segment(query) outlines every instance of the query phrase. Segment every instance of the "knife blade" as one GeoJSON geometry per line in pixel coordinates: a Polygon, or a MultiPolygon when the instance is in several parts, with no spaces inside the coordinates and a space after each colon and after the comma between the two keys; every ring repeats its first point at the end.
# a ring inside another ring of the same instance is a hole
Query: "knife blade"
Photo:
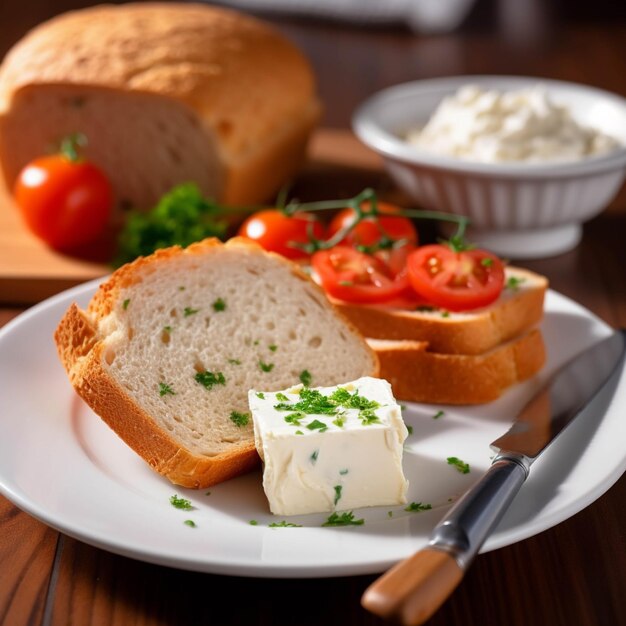
{"type": "Polygon", "coordinates": [[[394,618],[403,624],[413,626],[423,623],[438,609],[456,587],[482,545],[504,514],[528,476],[533,463],[594,400],[623,365],[625,356],[626,332],[617,332],[574,357],[556,371],[522,409],[507,432],[490,444],[497,453],[489,470],[455,505],[437,525],[431,535],[428,547],[399,563],[373,583],[364,593],[361,603],[365,608],[384,618],[394,618]]]}

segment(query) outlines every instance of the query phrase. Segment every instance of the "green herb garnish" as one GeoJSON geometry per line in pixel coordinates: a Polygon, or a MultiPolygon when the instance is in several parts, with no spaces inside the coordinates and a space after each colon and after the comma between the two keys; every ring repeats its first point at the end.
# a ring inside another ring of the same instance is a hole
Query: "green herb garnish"
{"type": "Polygon", "coordinates": [[[131,300],[129,299],[125,299],[123,302],[122,306],[123,310],[127,310],[127,309],[129,305],[131,300]]]}
{"type": "Polygon", "coordinates": [[[448,318],[450,316],[450,312],[446,310],[447,311],[442,311],[441,316],[443,318],[448,318]]]}
{"type": "Polygon", "coordinates": [[[319,454],[319,449],[316,449],[310,456],[310,460],[312,464],[315,464],[316,460],[317,461],[319,454]]]}
{"type": "Polygon", "coordinates": [[[346,286],[349,287],[354,286],[354,282],[352,281],[347,280],[343,280],[338,282],[338,284],[342,286],[346,286]]]}
{"type": "Polygon", "coordinates": [[[176,394],[173,390],[173,388],[168,384],[160,381],[159,386],[159,395],[162,397],[169,394],[170,395],[176,395],[176,394]]]}
{"type": "MultiPolygon", "coordinates": [[[[329,396],[323,395],[320,391],[304,387],[299,392],[300,400],[295,403],[280,402],[274,406],[275,410],[280,411],[295,410],[305,414],[340,415],[332,422],[339,427],[343,427],[345,420],[339,412],[339,408],[350,408],[359,410],[359,417],[365,426],[381,422],[374,410],[379,407],[379,403],[359,395],[358,390],[351,394],[346,388],[338,388],[329,396]]],[[[322,428],[328,428],[325,424],[322,428]]]]}
{"type": "Polygon", "coordinates": [[[336,506],[342,495],[342,487],[341,485],[337,485],[335,486],[334,487],[335,494],[334,501],[334,505],[336,506]]]}
{"type": "Polygon", "coordinates": [[[420,512],[432,509],[432,504],[424,504],[420,502],[411,502],[404,510],[408,512],[420,512]]]}
{"type": "Polygon", "coordinates": [[[241,363],[242,362],[238,359],[228,359],[228,363],[234,365],[240,365],[241,363]]]}
{"type": "Polygon", "coordinates": [[[334,526],[364,525],[364,519],[354,519],[354,515],[353,512],[345,512],[340,514],[336,513],[332,513],[328,518],[326,522],[322,524],[323,527],[334,526]]]}
{"type": "Polygon", "coordinates": [[[466,474],[470,472],[470,466],[466,463],[456,457],[447,457],[447,463],[455,467],[461,473],[466,474]]]}
{"type": "Polygon", "coordinates": [[[189,519],[184,521],[184,524],[190,527],[195,528],[197,527],[194,521],[189,519]]]}
{"type": "Polygon", "coordinates": [[[226,303],[222,298],[218,298],[212,305],[214,311],[219,312],[224,311],[226,308],[226,303]]]}
{"type": "Polygon", "coordinates": [[[340,476],[341,475],[345,475],[348,474],[349,469],[343,469],[339,471],[340,476]]]}
{"type": "Polygon", "coordinates": [[[371,408],[360,410],[359,414],[359,418],[363,425],[370,425],[380,423],[380,420],[376,414],[375,409],[371,408]]]}
{"type": "Polygon", "coordinates": [[[304,388],[300,390],[300,399],[297,403],[290,404],[286,402],[282,402],[273,406],[277,411],[299,411],[308,414],[326,414],[333,415],[337,413],[337,406],[328,400],[330,399],[317,390],[313,390],[304,388]]]}
{"type": "Polygon", "coordinates": [[[232,410],[230,414],[230,419],[236,426],[241,427],[245,426],[249,423],[250,413],[243,413],[232,410]]]}
{"type": "Polygon", "coordinates": [[[300,430],[298,430],[294,432],[296,433],[294,434],[299,435],[304,435],[304,433],[300,430]]]}
{"type": "Polygon", "coordinates": [[[336,418],[332,423],[342,429],[345,424],[345,417],[342,415],[338,415],[336,418]]]}
{"type": "Polygon", "coordinates": [[[281,392],[278,392],[276,395],[276,399],[280,401],[281,402],[288,402],[289,400],[289,399],[286,395],[281,392]]]}
{"type": "Polygon", "coordinates": [[[194,377],[195,381],[204,386],[207,390],[211,390],[214,386],[219,385],[225,385],[226,381],[224,376],[222,372],[218,372],[214,373],[210,371],[206,371],[202,372],[198,372],[194,377]]]}
{"type": "Polygon", "coordinates": [[[392,512],[391,510],[387,512],[387,514],[389,518],[393,517],[393,510],[392,512]]]}
{"type": "Polygon", "coordinates": [[[178,509],[185,510],[191,510],[194,508],[192,505],[190,500],[182,498],[180,498],[176,495],[171,496],[169,500],[172,506],[178,509]]]}
{"type": "Polygon", "coordinates": [[[271,528],[287,528],[302,527],[302,525],[295,524],[293,523],[287,522],[283,520],[284,521],[270,523],[268,527],[271,528]]]}
{"type": "Polygon", "coordinates": [[[165,325],[162,330],[167,333],[171,333],[172,329],[172,327],[168,325],[165,325]]]}
{"type": "Polygon", "coordinates": [[[491,267],[493,264],[493,259],[486,257],[488,258],[483,258],[480,263],[484,267],[491,267]]]}
{"type": "Polygon", "coordinates": [[[195,314],[199,312],[199,309],[194,309],[191,307],[185,307],[183,311],[184,317],[188,317],[195,314]]]}
{"type": "Polygon", "coordinates": [[[323,430],[327,429],[327,425],[320,421],[316,419],[310,423],[305,427],[310,430],[323,430]]]}
{"type": "Polygon", "coordinates": [[[268,347],[270,351],[275,352],[278,348],[278,346],[274,344],[272,344],[268,346],[268,347]]]}
{"type": "Polygon", "coordinates": [[[305,387],[309,387],[312,381],[312,377],[311,373],[307,370],[304,370],[300,373],[299,378],[301,382],[305,387]]]}
{"type": "Polygon", "coordinates": [[[249,521],[249,525],[253,526],[257,526],[258,525],[258,521],[253,519],[249,521]]]}
{"type": "Polygon", "coordinates": [[[295,412],[284,417],[285,422],[289,423],[290,424],[300,426],[301,424],[301,420],[304,416],[304,414],[300,412],[295,412]]]}
{"type": "Polygon", "coordinates": [[[517,291],[520,285],[527,279],[514,276],[510,276],[507,280],[505,284],[505,288],[512,289],[510,290],[517,291]]]}
{"type": "Polygon", "coordinates": [[[439,410],[436,414],[433,415],[433,419],[438,419],[446,414],[445,413],[443,410],[439,410]]]}
{"type": "Polygon", "coordinates": [[[407,430],[409,435],[412,435],[413,433],[413,426],[409,425],[406,425],[407,430]]]}
{"type": "Polygon", "coordinates": [[[338,405],[345,405],[350,402],[351,396],[350,392],[346,388],[338,387],[329,397],[332,402],[338,405]]]}
{"type": "MultiPolygon", "coordinates": [[[[226,234],[227,222],[221,219],[222,208],[211,200],[205,199],[196,184],[186,183],[177,186],[163,196],[155,208],[147,212],[142,210],[133,210],[128,216],[118,241],[118,250],[114,265],[119,266],[140,256],[147,256],[157,249],[177,245],[185,247],[194,242],[212,236],[224,238],[226,234]]],[[[145,209],[148,207],[137,207],[137,209],[145,209]]]]}
{"type": "Polygon", "coordinates": [[[260,368],[263,372],[268,373],[272,371],[274,367],[274,363],[264,363],[263,361],[259,361],[259,364],[258,362],[260,368]]]}
{"type": "Polygon", "coordinates": [[[265,396],[263,392],[257,392],[255,395],[260,399],[265,399],[265,396]]]}

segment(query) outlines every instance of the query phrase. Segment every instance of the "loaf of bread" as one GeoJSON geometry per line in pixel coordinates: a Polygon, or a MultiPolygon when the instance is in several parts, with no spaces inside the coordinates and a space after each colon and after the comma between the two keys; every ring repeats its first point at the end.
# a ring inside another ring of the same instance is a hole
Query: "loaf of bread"
{"type": "Polygon", "coordinates": [[[378,360],[362,338],[331,306],[320,289],[294,264],[241,239],[232,239],[225,246],[212,238],[183,249],[176,247],[163,250],[118,269],[99,289],[85,312],[73,304],[61,321],[55,335],[59,355],[77,392],[102,419],[155,469],[175,483],[188,487],[205,487],[243,473],[258,464],[247,396],[249,389],[280,390],[302,381],[315,385],[333,385],[378,373],[378,360]]]}
{"type": "Polygon", "coordinates": [[[64,137],[81,131],[89,141],[84,155],[102,168],[111,179],[119,207],[151,208],[162,194],[180,182],[196,181],[205,195],[226,203],[243,204],[265,201],[292,175],[303,159],[307,139],[320,113],[311,67],[296,47],[268,25],[256,19],[229,10],[197,4],[142,4],[104,5],[64,14],[36,27],[12,48],[0,68],[0,168],[9,189],[20,170],[29,160],[47,153],[64,137]]]}
{"type": "Polygon", "coordinates": [[[543,367],[546,357],[543,339],[539,329],[535,328],[482,354],[475,355],[445,354],[431,351],[428,342],[404,340],[367,340],[378,356],[380,363],[380,376],[391,383],[395,397],[405,401],[448,404],[479,404],[495,400],[508,388],[531,377],[543,367]]]}
{"type": "Polygon", "coordinates": [[[337,309],[342,313],[368,338],[391,340],[405,340],[427,342],[429,351],[444,354],[481,355],[518,336],[539,323],[543,316],[545,294],[548,283],[546,278],[530,271],[513,267],[506,267],[506,280],[510,286],[504,288],[498,300],[490,306],[478,310],[459,313],[448,312],[440,309],[426,310],[420,308],[412,311],[373,305],[367,306],[337,301],[333,301],[337,309]]]}

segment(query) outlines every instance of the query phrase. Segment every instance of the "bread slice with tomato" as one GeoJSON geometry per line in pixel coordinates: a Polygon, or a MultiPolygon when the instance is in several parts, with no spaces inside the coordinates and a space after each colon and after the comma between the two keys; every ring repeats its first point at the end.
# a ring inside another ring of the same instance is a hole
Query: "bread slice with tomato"
{"type": "Polygon", "coordinates": [[[515,267],[506,267],[504,287],[496,301],[488,306],[466,311],[454,312],[438,306],[424,303],[411,305],[406,301],[404,307],[388,303],[358,304],[331,298],[334,305],[365,337],[384,340],[401,340],[427,342],[429,351],[444,354],[481,355],[526,332],[542,320],[544,309],[544,298],[548,283],[545,277],[527,270],[515,267]]]}
{"type": "Polygon", "coordinates": [[[313,273],[324,286],[335,307],[361,331],[379,357],[382,377],[391,383],[397,398],[407,401],[454,404],[476,404],[495,400],[507,388],[530,377],[539,371],[545,362],[545,348],[538,325],[543,317],[544,299],[548,281],[542,276],[521,268],[507,267],[495,256],[482,250],[456,251],[441,245],[430,245],[419,248],[398,249],[366,255],[354,249],[342,246],[314,255],[312,261],[313,273]]]}
{"type": "Polygon", "coordinates": [[[488,306],[465,312],[451,312],[437,307],[421,305],[408,309],[379,304],[365,305],[332,300],[335,307],[365,335],[380,360],[381,376],[391,383],[396,397],[406,401],[452,404],[475,404],[493,401],[512,385],[530,378],[543,367],[546,357],[545,347],[539,326],[544,310],[544,298],[548,283],[547,278],[523,269],[507,266],[505,287],[496,302],[488,306]]]}

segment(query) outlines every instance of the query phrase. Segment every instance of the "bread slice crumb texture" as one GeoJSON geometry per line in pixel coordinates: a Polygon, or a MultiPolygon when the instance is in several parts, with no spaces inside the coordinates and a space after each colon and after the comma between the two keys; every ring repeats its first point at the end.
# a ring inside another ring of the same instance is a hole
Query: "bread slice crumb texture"
{"type": "Polygon", "coordinates": [[[99,320],[99,334],[103,338],[102,365],[128,396],[184,447],[198,455],[212,457],[239,445],[248,445],[253,436],[252,420],[232,419],[232,414],[248,414],[247,393],[249,389],[279,390],[299,382],[304,371],[309,372],[312,385],[332,385],[371,373],[376,367],[375,359],[355,332],[336,315],[322,293],[291,265],[255,249],[239,245],[208,248],[205,254],[181,253],[170,256],[166,262],[140,264],[130,280],[120,280],[121,288],[111,291],[110,313],[99,320]]]}

